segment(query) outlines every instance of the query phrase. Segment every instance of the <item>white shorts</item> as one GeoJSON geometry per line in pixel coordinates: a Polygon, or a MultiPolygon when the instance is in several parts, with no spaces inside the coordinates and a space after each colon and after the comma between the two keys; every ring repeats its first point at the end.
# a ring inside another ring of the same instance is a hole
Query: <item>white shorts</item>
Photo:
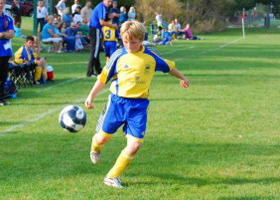
{"type": "Polygon", "coordinates": [[[49,38],[41,40],[44,42],[49,42],[58,43],[62,41],[64,39],[60,38],[49,38]]]}

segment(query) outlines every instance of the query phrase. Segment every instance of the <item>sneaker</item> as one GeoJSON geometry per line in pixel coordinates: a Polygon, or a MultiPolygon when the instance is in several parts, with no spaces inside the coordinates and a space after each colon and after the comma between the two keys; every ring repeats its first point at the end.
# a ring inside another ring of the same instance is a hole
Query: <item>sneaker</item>
{"type": "Polygon", "coordinates": [[[4,106],[8,105],[6,101],[3,99],[1,99],[0,102],[0,106],[4,106]]]}
{"type": "Polygon", "coordinates": [[[100,162],[100,151],[91,151],[90,154],[90,158],[93,164],[96,164],[100,162]]]}
{"type": "Polygon", "coordinates": [[[38,81],[35,81],[36,86],[37,85],[38,85],[42,84],[38,81]]]}
{"type": "Polygon", "coordinates": [[[121,185],[121,181],[119,177],[111,178],[105,177],[103,181],[103,183],[104,183],[109,186],[112,187],[121,188],[125,188],[121,185]]]}

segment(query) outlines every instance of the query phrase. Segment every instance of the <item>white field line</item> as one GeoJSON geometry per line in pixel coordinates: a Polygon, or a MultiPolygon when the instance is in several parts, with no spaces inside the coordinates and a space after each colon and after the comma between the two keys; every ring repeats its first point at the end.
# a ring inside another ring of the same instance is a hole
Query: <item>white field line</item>
{"type": "Polygon", "coordinates": [[[202,52],[191,55],[187,55],[183,57],[185,58],[181,58],[173,59],[173,61],[179,61],[186,58],[191,57],[197,56],[212,52],[220,50],[230,45],[231,44],[232,44],[244,39],[245,38],[238,38],[238,39],[231,41],[220,46],[216,48],[207,50],[206,51],[202,51],[202,52]]]}
{"type": "MultiPolygon", "coordinates": [[[[52,109],[37,115],[34,117],[26,121],[12,126],[2,131],[0,131],[0,135],[5,135],[3,134],[11,132],[17,129],[38,121],[43,118],[53,113],[58,111],[62,107],[58,107],[53,109],[52,109]]],[[[204,54],[210,52],[216,51],[224,48],[229,45],[233,43],[235,43],[243,39],[244,38],[240,38],[229,42],[222,45],[217,48],[208,50],[207,51],[203,51],[199,53],[190,56],[195,56],[204,54]]],[[[80,79],[84,77],[85,76],[82,76],[62,82],[56,85],[51,86],[44,89],[42,90],[49,90],[53,88],[73,82],[80,79]]],[[[172,50],[162,55],[167,55],[175,52],[184,50],[188,48],[193,48],[191,47],[185,47],[187,48],[172,50]]],[[[100,95],[110,90],[108,89],[102,91],[98,94],[100,95]]],[[[79,99],[74,102],[79,102],[85,99],[83,98],[84,99],[79,99]]],[[[183,58],[179,58],[174,60],[175,61],[181,60],[183,58]]]]}
{"type": "Polygon", "coordinates": [[[43,91],[52,89],[59,86],[65,85],[72,82],[76,81],[87,76],[84,76],[86,75],[75,78],[67,80],[63,82],[59,83],[55,85],[50,86],[43,89],[42,88],[43,91]]]}
{"type": "MultiPolygon", "coordinates": [[[[45,112],[41,113],[26,121],[21,123],[19,123],[8,128],[2,131],[0,131],[0,136],[13,131],[19,128],[21,128],[25,126],[38,121],[45,117],[58,111],[63,108],[59,107],[56,107],[58,108],[54,108],[45,112]]],[[[109,91],[109,89],[103,89],[98,95],[98,96],[109,91]]],[[[80,98],[76,100],[72,103],[76,103],[82,101],[83,101],[86,99],[84,98],[80,98]]],[[[78,80],[78,79],[79,78],[75,79],[78,80]]]]}

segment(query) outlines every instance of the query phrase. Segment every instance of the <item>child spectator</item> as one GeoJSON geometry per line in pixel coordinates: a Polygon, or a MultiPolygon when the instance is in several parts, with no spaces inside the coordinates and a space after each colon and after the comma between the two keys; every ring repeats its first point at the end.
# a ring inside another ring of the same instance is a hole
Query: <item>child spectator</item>
{"type": "MultiPolygon", "coordinates": [[[[103,26],[102,28],[103,34],[104,48],[105,50],[106,62],[108,62],[113,53],[116,51],[117,47],[117,43],[119,36],[118,31],[114,28],[106,26],[103,26]]],[[[111,19],[107,21],[111,23],[112,23],[112,19],[111,19]]]]}
{"type": "Polygon", "coordinates": [[[190,26],[189,24],[186,24],[185,29],[184,27],[182,34],[183,32],[183,38],[189,40],[202,40],[205,38],[200,38],[196,36],[195,37],[192,33],[192,29],[191,31],[190,26]]]}
{"type": "Polygon", "coordinates": [[[120,11],[121,17],[120,15],[119,21],[120,25],[126,21],[127,19],[126,12],[126,8],[123,6],[121,6],[120,11]]]}
{"type": "Polygon", "coordinates": [[[16,23],[15,33],[15,37],[18,38],[25,38],[28,36],[25,36],[25,35],[21,33],[21,23],[19,22],[16,23]]]}
{"type": "Polygon", "coordinates": [[[130,9],[128,13],[128,20],[135,20],[136,18],[136,11],[134,7],[130,7],[130,9]]]}
{"type": "Polygon", "coordinates": [[[173,44],[171,43],[172,37],[172,36],[170,32],[169,32],[167,28],[164,28],[163,32],[162,30],[162,41],[158,44],[162,45],[173,44]]]}
{"type": "Polygon", "coordinates": [[[81,9],[81,8],[82,7],[78,6],[73,14],[73,21],[75,24],[79,23],[83,23],[81,22],[83,21],[80,13],[81,9]]]}
{"type": "Polygon", "coordinates": [[[40,75],[42,76],[41,81],[42,83],[46,83],[47,77],[47,72],[46,68],[47,64],[46,63],[45,58],[40,57],[41,47],[40,47],[38,38],[35,36],[33,36],[34,41],[32,47],[32,49],[35,60],[36,61],[39,63],[42,63],[39,65],[42,65],[42,68],[38,67],[34,69],[36,69],[35,78],[35,80],[40,79],[40,75]],[[40,71],[41,69],[41,73],[40,71]]]}
{"type": "Polygon", "coordinates": [[[45,68],[45,61],[39,58],[36,59],[32,50],[34,39],[32,36],[27,36],[26,40],[23,46],[19,48],[19,49],[15,54],[15,58],[14,60],[16,64],[22,64],[27,68],[32,71],[35,67],[35,73],[34,80],[36,84],[41,84],[41,77],[42,79],[42,83],[46,83],[44,81],[46,80],[45,73],[44,75],[43,71],[46,71],[42,69],[45,68]]]}
{"type": "Polygon", "coordinates": [[[142,145],[146,129],[149,90],[150,85],[155,72],[156,71],[168,72],[169,74],[178,78],[182,87],[186,88],[190,85],[188,81],[175,67],[175,62],[160,58],[152,49],[142,46],[144,35],[146,31],[144,25],[134,20],[125,22],[120,29],[121,36],[123,40],[124,48],[117,50],[112,56],[110,60],[103,69],[101,74],[90,92],[85,102],[85,106],[89,109],[94,109],[92,103],[95,97],[112,78],[109,99],[104,110],[100,116],[96,130],[97,132],[92,139],[92,143],[90,155],[91,161],[95,164],[100,161],[100,151],[102,146],[107,143],[120,126],[124,125],[123,130],[127,140],[127,145],[117,159],[115,164],[107,174],[103,182],[107,185],[113,187],[122,188],[120,177],[129,165],[142,145]]]}
{"type": "Polygon", "coordinates": [[[60,26],[59,29],[60,32],[63,33],[65,31],[67,27],[67,23],[64,21],[63,21],[60,26]]]}

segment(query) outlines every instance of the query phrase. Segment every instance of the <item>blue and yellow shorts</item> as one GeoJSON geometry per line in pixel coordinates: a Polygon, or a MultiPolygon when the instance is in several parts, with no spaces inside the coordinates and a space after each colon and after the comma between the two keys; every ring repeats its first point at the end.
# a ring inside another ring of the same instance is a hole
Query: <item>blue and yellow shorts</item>
{"type": "Polygon", "coordinates": [[[99,118],[98,123],[96,129],[97,133],[110,134],[115,133],[120,126],[124,125],[123,128],[124,134],[128,137],[132,137],[136,140],[142,142],[145,134],[146,129],[147,115],[147,111],[149,103],[149,99],[139,99],[125,98],[112,94],[110,94],[107,102],[99,118]]]}

